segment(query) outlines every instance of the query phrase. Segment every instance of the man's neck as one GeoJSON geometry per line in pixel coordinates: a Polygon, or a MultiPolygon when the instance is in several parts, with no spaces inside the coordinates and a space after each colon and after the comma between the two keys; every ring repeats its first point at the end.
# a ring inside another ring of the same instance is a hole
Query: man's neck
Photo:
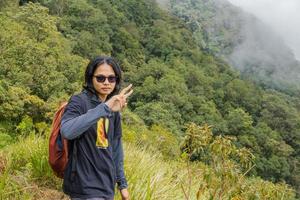
{"type": "Polygon", "coordinates": [[[98,96],[101,101],[101,102],[105,102],[105,101],[107,97],[107,95],[98,95],[98,96]]]}

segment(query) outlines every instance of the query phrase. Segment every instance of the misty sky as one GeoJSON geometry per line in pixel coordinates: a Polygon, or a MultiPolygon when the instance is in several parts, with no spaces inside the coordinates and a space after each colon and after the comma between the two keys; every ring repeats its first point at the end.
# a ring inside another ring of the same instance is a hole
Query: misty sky
{"type": "Polygon", "coordinates": [[[297,59],[300,60],[300,11],[299,13],[300,7],[300,0],[228,0],[233,4],[242,8],[246,11],[253,14],[267,24],[273,28],[283,39],[286,43],[293,51],[297,59]]]}

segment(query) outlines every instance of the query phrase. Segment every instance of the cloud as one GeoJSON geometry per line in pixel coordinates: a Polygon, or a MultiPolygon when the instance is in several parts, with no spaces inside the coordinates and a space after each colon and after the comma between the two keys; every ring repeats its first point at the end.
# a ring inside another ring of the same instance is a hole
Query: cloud
{"type": "Polygon", "coordinates": [[[284,41],[293,51],[297,59],[300,60],[300,28],[299,24],[300,16],[300,0],[228,0],[233,4],[243,9],[248,12],[253,14],[260,19],[265,23],[271,27],[275,32],[282,37],[284,41]]]}

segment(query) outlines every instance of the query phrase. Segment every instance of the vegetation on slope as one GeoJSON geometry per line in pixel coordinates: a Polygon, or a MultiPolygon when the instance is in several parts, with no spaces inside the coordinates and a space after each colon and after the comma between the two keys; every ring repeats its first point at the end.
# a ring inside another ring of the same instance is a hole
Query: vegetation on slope
{"type": "MultiPolygon", "coordinates": [[[[214,135],[230,135],[238,138],[234,143],[239,147],[246,147],[252,151],[255,157],[255,166],[248,174],[254,175],[277,182],[285,181],[299,190],[300,180],[299,174],[300,116],[299,97],[261,88],[249,81],[245,81],[223,61],[201,50],[194,39],[193,34],[182,21],[159,9],[153,1],[130,0],[126,1],[88,0],[70,0],[66,1],[40,0],[40,4],[15,1],[15,5],[10,4],[6,7],[1,7],[0,18],[0,94],[0,127],[1,147],[15,143],[18,137],[25,137],[33,133],[43,136],[49,133],[47,127],[59,102],[69,98],[71,94],[80,91],[83,72],[88,58],[101,54],[109,54],[115,56],[120,62],[124,70],[125,84],[133,82],[135,93],[131,98],[129,108],[142,119],[141,123],[145,123],[153,132],[157,132],[155,125],[162,127],[176,136],[185,136],[187,125],[192,122],[199,125],[212,124],[214,135]]],[[[162,146],[167,148],[170,157],[178,155],[177,150],[168,149],[168,141],[176,146],[175,141],[167,139],[162,146]]],[[[200,155],[195,160],[206,162],[200,155]]]]}

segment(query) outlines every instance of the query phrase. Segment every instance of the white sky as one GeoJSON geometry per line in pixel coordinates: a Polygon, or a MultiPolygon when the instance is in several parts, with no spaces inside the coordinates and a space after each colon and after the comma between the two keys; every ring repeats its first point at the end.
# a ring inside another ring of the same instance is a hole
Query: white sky
{"type": "Polygon", "coordinates": [[[293,51],[297,59],[300,60],[300,0],[228,0],[233,4],[242,8],[246,11],[253,14],[267,24],[273,28],[283,39],[286,43],[293,51]]]}

